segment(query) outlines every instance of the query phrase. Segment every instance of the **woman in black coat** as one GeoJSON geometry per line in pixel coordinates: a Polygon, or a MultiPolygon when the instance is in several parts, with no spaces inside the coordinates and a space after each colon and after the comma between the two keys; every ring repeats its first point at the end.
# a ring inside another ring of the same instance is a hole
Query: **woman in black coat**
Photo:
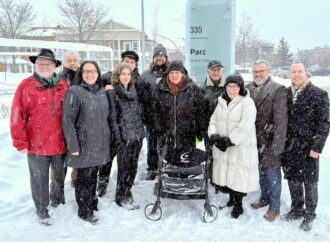
{"type": "Polygon", "coordinates": [[[111,108],[111,113],[115,115],[111,118],[111,126],[113,127],[114,137],[117,149],[117,164],[118,168],[117,183],[115,199],[117,205],[130,210],[139,208],[139,205],[134,202],[131,190],[137,171],[139,154],[142,147],[142,142],[145,134],[142,117],[143,108],[138,96],[132,77],[132,71],[129,65],[120,62],[115,68],[112,79],[112,82],[114,89],[109,91],[108,92],[111,108]]]}
{"type": "Polygon", "coordinates": [[[191,151],[196,145],[196,138],[202,139],[201,135],[204,127],[208,125],[203,125],[205,106],[204,98],[196,84],[189,78],[188,73],[181,60],[176,59],[170,62],[167,73],[156,86],[153,92],[153,127],[159,137],[159,146],[162,148],[166,146],[168,151],[166,156],[166,160],[177,165],[181,165],[175,161],[182,153],[191,151]]]}
{"type": "Polygon", "coordinates": [[[78,216],[84,220],[94,224],[98,220],[93,214],[93,210],[97,210],[97,203],[96,188],[98,167],[110,160],[110,129],[108,124],[109,108],[109,102],[101,82],[101,75],[100,70],[96,62],[92,61],[84,61],[81,65],[76,78],[81,85],[73,86],[67,91],[64,99],[62,120],[64,133],[68,151],[66,157],[66,161],[69,167],[77,168],[77,177],[75,189],[75,194],[78,207],[78,216]]]}

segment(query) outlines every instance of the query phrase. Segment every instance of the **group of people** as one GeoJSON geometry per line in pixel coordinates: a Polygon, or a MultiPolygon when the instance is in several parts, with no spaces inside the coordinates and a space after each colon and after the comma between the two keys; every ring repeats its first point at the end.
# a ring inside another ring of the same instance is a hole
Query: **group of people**
{"type": "Polygon", "coordinates": [[[78,217],[94,225],[98,220],[92,212],[98,209],[98,196],[102,197],[106,192],[113,159],[117,155],[118,172],[115,199],[117,205],[131,210],[139,208],[131,191],[137,171],[139,155],[145,136],[148,144],[147,165],[147,180],[154,180],[157,173],[159,156],[162,149],[166,147],[166,160],[176,163],[175,157],[196,147],[196,139],[203,140],[212,164],[211,181],[217,192],[229,193],[228,207],[234,206],[230,216],[237,219],[243,212],[242,200],[247,193],[261,189],[260,200],[250,205],[255,209],[270,206],[264,217],[267,221],[273,221],[280,214],[281,166],[288,182],[292,201],[290,212],[280,217],[287,221],[304,218],[300,228],[306,231],[310,230],[315,219],[318,193],[319,155],[322,151],[329,132],[329,99],[327,93],[312,84],[302,63],[294,63],[290,69],[291,86],[286,88],[272,80],[268,64],[262,60],[253,64],[253,82],[245,86],[242,76],[235,73],[223,78],[223,64],[218,60],[208,62],[206,82],[199,88],[180,60],[176,59],[169,62],[166,49],[161,45],[154,47],[153,60],[149,68],[140,75],[138,69],[139,56],[133,51],[126,51],[121,54],[122,62],[116,65],[114,71],[103,74],[95,61],[83,61],[79,67],[78,56],[72,52],[65,53],[63,71],[57,75],[55,71],[61,63],[50,49],[42,49],[37,56],[29,56],[35,67],[35,72],[18,86],[14,97],[11,114],[11,133],[14,147],[19,151],[27,154],[29,167],[32,196],[39,219],[47,224],[49,218],[48,205],[54,207],[65,203],[64,182],[68,166],[74,168],[71,177],[71,183],[75,188],[75,195],[78,206],[78,217]],[[49,167],[51,167],[51,183],[49,192],[49,167]]]}

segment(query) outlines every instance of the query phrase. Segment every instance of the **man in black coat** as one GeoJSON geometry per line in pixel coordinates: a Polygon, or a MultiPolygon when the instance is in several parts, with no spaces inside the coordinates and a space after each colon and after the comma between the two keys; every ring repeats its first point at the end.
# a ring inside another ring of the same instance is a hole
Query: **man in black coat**
{"type": "MultiPolygon", "coordinates": [[[[204,85],[201,86],[201,91],[205,99],[207,106],[207,110],[205,114],[205,119],[206,131],[208,126],[210,118],[214,111],[217,105],[218,101],[218,97],[220,97],[225,90],[224,86],[225,82],[225,79],[223,75],[223,66],[221,62],[217,60],[213,60],[208,63],[208,74],[205,81],[204,85]]],[[[210,144],[209,139],[207,133],[204,134],[204,140],[205,148],[209,155],[212,156],[212,147],[210,144]]]]}
{"type": "MultiPolygon", "coordinates": [[[[79,83],[74,83],[74,78],[79,68],[79,61],[78,56],[75,52],[69,51],[64,54],[63,64],[63,68],[62,72],[58,73],[58,77],[63,79],[71,86],[76,85],[79,83]]],[[[75,188],[76,176],[76,169],[72,167],[71,178],[71,186],[75,188]]],[[[65,177],[67,173],[67,168],[65,165],[64,171],[65,177]]]]}
{"type": "MultiPolygon", "coordinates": [[[[160,44],[154,48],[153,53],[153,61],[150,65],[149,69],[144,71],[142,75],[147,82],[150,86],[150,88],[155,88],[157,79],[161,79],[165,74],[169,64],[168,60],[167,51],[165,47],[160,44]]],[[[147,122],[146,129],[146,136],[148,148],[147,159],[148,168],[147,169],[148,173],[146,179],[147,180],[154,180],[156,175],[156,171],[158,167],[157,138],[153,127],[151,127],[151,124],[147,122]]],[[[150,112],[151,108],[148,104],[146,112],[147,116],[146,119],[151,120],[152,113],[150,112]]]]}
{"type": "Polygon", "coordinates": [[[65,80],[70,86],[74,85],[73,81],[79,67],[79,62],[77,54],[71,51],[64,53],[63,67],[63,71],[58,74],[58,78],[59,77],[65,80]]]}
{"type": "Polygon", "coordinates": [[[294,63],[290,69],[290,78],[293,84],[287,89],[288,95],[288,117],[287,140],[285,146],[285,152],[283,162],[283,170],[288,183],[292,202],[290,212],[280,217],[287,221],[296,220],[302,217],[305,218],[299,228],[309,232],[312,228],[313,222],[316,216],[316,210],[318,199],[319,160],[319,155],[322,151],[329,133],[329,98],[327,92],[313,85],[307,78],[307,73],[303,63],[294,63]]]}

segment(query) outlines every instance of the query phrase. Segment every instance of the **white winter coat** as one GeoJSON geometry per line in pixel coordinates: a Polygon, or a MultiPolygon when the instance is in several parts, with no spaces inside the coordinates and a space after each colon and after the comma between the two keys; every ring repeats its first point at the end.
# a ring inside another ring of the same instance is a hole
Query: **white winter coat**
{"type": "Polygon", "coordinates": [[[246,193],[258,190],[259,186],[258,156],[255,125],[256,113],[255,104],[248,94],[244,97],[239,95],[232,100],[227,107],[227,101],[220,97],[218,99],[218,103],[216,109],[211,117],[208,129],[209,138],[213,134],[229,137],[231,141],[236,146],[228,147],[225,152],[220,151],[214,144],[213,149],[213,173],[212,175],[214,183],[221,186],[227,186],[233,190],[246,193]]]}

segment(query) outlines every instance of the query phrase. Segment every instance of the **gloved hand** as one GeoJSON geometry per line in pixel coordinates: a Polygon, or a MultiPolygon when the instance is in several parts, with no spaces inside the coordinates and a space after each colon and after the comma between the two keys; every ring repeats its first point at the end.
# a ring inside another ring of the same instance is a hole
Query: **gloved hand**
{"type": "Polygon", "coordinates": [[[234,146],[236,145],[232,143],[229,137],[221,137],[219,141],[222,145],[223,146],[227,148],[233,146],[234,146]]]}
{"type": "Polygon", "coordinates": [[[210,137],[209,142],[210,140],[210,145],[212,145],[216,143],[216,142],[220,140],[221,136],[218,134],[212,134],[210,137]]]}
{"type": "Polygon", "coordinates": [[[223,152],[225,152],[227,148],[222,142],[218,141],[217,142],[216,141],[214,145],[223,152]]]}

